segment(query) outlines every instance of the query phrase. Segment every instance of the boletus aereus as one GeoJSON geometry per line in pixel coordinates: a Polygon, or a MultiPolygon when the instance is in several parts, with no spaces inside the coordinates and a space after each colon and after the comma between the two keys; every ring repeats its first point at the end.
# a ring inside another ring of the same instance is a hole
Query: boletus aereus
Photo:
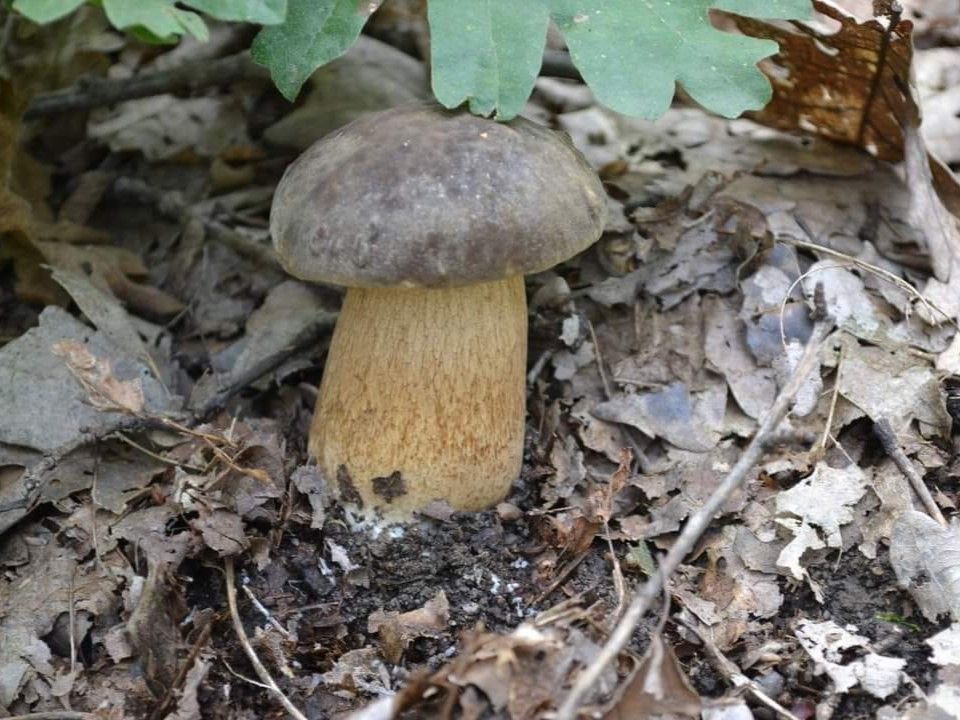
{"type": "Polygon", "coordinates": [[[404,520],[437,499],[457,510],[482,510],[503,499],[520,472],[524,439],[527,314],[523,274],[545,270],[586,248],[601,236],[605,211],[604,191],[597,176],[565,135],[522,119],[501,123],[431,105],[416,105],[368,115],[319,140],[288,168],[276,190],[269,227],[283,268],[302,280],[346,286],[347,291],[330,347],[310,433],[309,448],[341,502],[368,519],[404,520]]]}

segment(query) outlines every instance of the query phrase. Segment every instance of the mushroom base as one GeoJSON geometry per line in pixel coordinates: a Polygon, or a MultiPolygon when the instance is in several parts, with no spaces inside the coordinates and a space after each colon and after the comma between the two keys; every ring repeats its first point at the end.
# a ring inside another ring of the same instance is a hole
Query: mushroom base
{"type": "Polygon", "coordinates": [[[348,289],[330,347],[308,445],[341,502],[369,519],[405,520],[435,500],[443,500],[456,510],[474,511],[488,508],[505,497],[521,469],[524,433],[527,320],[523,277],[457,288],[429,289],[348,289]]]}

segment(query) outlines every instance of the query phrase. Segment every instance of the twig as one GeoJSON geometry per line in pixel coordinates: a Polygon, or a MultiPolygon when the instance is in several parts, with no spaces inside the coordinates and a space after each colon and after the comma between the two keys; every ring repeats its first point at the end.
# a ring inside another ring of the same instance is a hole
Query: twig
{"type": "MultiPolygon", "coordinates": [[[[15,485],[20,491],[20,497],[10,501],[0,503],[0,536],[24,517],[40,501],[43,491],[43,477],[53,470],[70,454],[89,444],[110,439],[117,439],[165,462],[170,462],[157,456],[125,436],[125,432],[138,432],[151,429],[173,431],[203,441],[218,458],[234,470],[262,482],[268,482],[266,475],[262,470],[240,466],[219,445],[224,444],[232,448],[237,447],[235,443],[225,436],[212,434],[194,429],[170,416],[139,414],[127,414],[116,425],[102,432],[86,432],[58,448],[48,452],[23,473],[15,485]]],[[[183,419],[190,425],[197,424],[202,418],[183,419]]],[[[175,463],[179,466],[197,471],[203,469],[192,466],[175,463]]],[[[87,388],[92,392],[96,392],[96,388],[87,388]]]]}
{"type": "Polygon", "coordinates": [[[157,720],[166,716],[173,702],[176,691],[182,687],[190,670],[193,666],[201,650],[208,643],[213,625],[212,619],[204,625],[192,647],[187,658],[180,668],[176,677],[171,685],[167,688],[163,697],[160,702],[148,716],[150,720],[157,720]]]}
{"type": "Polygon", "coordinates": [[[250,589],[244,583],[240,586],[254,606],[274,628],[288,640],[292,638],[291,634],[270,612],[256,597],[250,589]]]}
{"type": "Polygon", "coordinates": [[[698,624],[686,618],[680,617],[676,619],[698,637],[702,643],[712,665],[736,687],[746,689],[756,700],[770,708],[775,712],[788,720],[800,720],[797,716],[771,698],[756,682],[744,674],[736,664],[726,656],[698,624]]]}
{"type": "MultiPolygon", "coordinates": [[[[69,631],[70,659],[70,672],[71,676],[75,676],[76,672],[77,650],[76,643],[76,599],[75,595],[76,587],[76,571],[77,567],[75,564],[71,573],[69,592],[69,600],[68,617],[70,626],[69,631]]],[[[96,510],[94,509],[93,515],[95,518],[96,510]]]]}
{"type": "Polygon", "coordinates": [[[821,450],[826,450],[828,438],[832,438],[831,429],[834,418],[841,385],[841,376],[843,369],[843,364],[845,359],[846,345],[842,344],[838,353],[837,368],[828,414],[820,443],[821,450]]]}
{"type": "Polygon", "coordinates": [[[895,433],[888,419],[882,418],[874,423],[873,429],[884,450],[910,482],[913,489],[930,515],[943,527],[949,527],[947,522],[919,473],[901,448],[895,433]]]}
{"type": "Polygon", "coordinates": [[[95,713],[90,713],[78,711],[57,711],[41,712],[10,716],[8,716],[3,720],[100,720],[101,716],[95,713]]]}
{"type": "Polygon", "coordinates": [[[128,437],[124,433],[117,431],[109,435],[104,439],[109,439],[114,438],[153,459],[165,464],[186,469],[198,473],[203,473],[204,469],[199,467],[168,458],[152,451],[128,437]]]}
{"type": "Polygon", "coordinates": [[[589,553],[589,547],[573,558],[559,571],[554,579],[550,584],[535,600],[533,604],[536,605],[541,603],[546,599],[565,582],[576,567],[586,558],[589,553]]]}
{"type": "MultiPolygon", "coordinates": [[[[812,241],[805,241],[785,236],[778,237],[778,241],[801,248],[824,254],[844,261],[850,265],[883,279],[907,293],[927,309],[932,317],[938,314],[943,317],[944,321],[951,324],[956,328],[960,329],[960,324],[948,313],[943,309],[929,300],[906,280],[883,268],[829,247],[812,241]]],[[[800,216],[794,214],[793,217],[809,236],[813,236],[800,216]]],[[[792,283],[788,295],[792,292],[797,283],[792,283]]]]}
{"type": "MultiPolygon", "coordinates": [[[[885,70],[887,65],[891,44],[891,39],[897,29],[903,9],[897,2],[885,3],[885,7],[882,11],[883,4],[878,3],[874,5],[874,15],[884,15],[887,22],[881,34],[881,40],[874,66],[875,70],[872,75],[867,96],[864,101],[860,115],[855,144],[859,146],[864,146],[865,133],[868,128],[873,115],[874,104],[886,78],[885,70]]],[[[884,102],[890,102],[885,97],[884,102]]]]}
{"type": "Polygon", "coordinates": [[[666,581],[679,566],[730,496],[745,482],[747,473],[760,458],[769,439],[787,414],[796,395],[816,365],[822,343],[834,325],[830,322],[819,319],[791,378],[782,389],[751,441],[720,486],[714,491],[700,510],[688,520],[681,533],[661,563],[659,572],[648,580],[634,595],[626,611],[596,658],[579,676],[558,710],[555,720],[574,720],[583,697],[607,667],[628,644],[637,625],[648,609],[651,602],[662,591],[666,581]]]}
{"type": "Polygon", "coordinates": [[[261,377],[274,370],[296,352],[314,345],[334,326],[338,313],[329,312],[318,315],[313,323],[305,329],[287,346],[263,358],[241,373],[234,375],[230,374],[225,385],[219,388],[192,411],[197,418],[205,419],[224,407],[232,397],[261,377]]]}
{"type": "Polygon", "coordinates": [[[163,192],[138,179],[121,177],[114,182],[112,192],[118,197],[152,206],[163,215],[173,220],[182,221],[192,217],[202,223],[210,239],[227,246],[259,265],[280,270],[279,263],[271,247],[261,244],[241,233],[217,221],[205,216],[183,200],[178,192],[163,192]]]}
{"type": "MultiPolygon", "coordinates": [[[[211,86],[224,85],[240,80],[269,78],[267,70],[253,62],[246,50],[226,57],[200,62],[186,62],[168,70],[145,72],[129,78],[115,79],[95,77],[85,77],[69,88],[36,96],[25,111],[24,119],[31,120],[55,115],[88,110],[128,100],[165,94],[191,92],[211,86]]],[[[583,80],[567,52],[547,50],[544,54],[540,75],[583,80]]]]}
{"type": "Polygon", "coordinates": [[[610,530],[608,521],[604,518],[604,536],[610,555],[612,566],[612,583],[616,593],[617,599],[617,604],[613,616],[614,620],[619,619],[625,605],[626,597],[626,585],[621,566],[616,554],[610,535],[610,530]]]}
{"type": "Polygon", "coordinates": [[[168,427],[167,421],[152,417],[128,416],[118,421],[117,425],[104,432],[87,432],[53,450],[47,452],[22,475],[16,484],[21,489],[21,497],[10,502],[0,504],[0,536],[30,511],[41,496],[43,488],[42,478],[50,472],[71,453],[89,444],[103,440],[115,432],[120,431],[134,432],[147,429],[160,429],[168,427]]]}
{"type": "Polygon", "coordinates": [[[608,378],[606,372],[603,356],[593,323],[588,318],[587,325],[594,348],[595,361],[597,365],[599,375],[606,399],[609,400],[613,398],[613,392],[608,378]]]}
{"type": "Polygon", "coordinates": [[[527,375],[526,380],[529,387],[533,387],[537,379],[542,372],[547,363],[553,355],[555,351],[548,349],[542,352],[534,363],[527,375]]]}
{"type": "Polygon", "coordinates": [[[305,715],[290,701],[276,683],[256,654],[245,633],[239,614],[237,606],[234,564],[233,559],[228,557],[225,561],[227,600],[233,625],[239,641],[260,679],[277,697],[289,714],[297,720],[307,720],[305,715]]]}
{"type": "Polygon", "coordinates": [[[231,674],[237,678],[253,686],[262,688],[268,690],[272,689],[267,685],[236,671],[233,668],[225,658],[221,658],[221,660],[231,674]]]}
{"type": "Polygon", "coordinates": [[[188,92],[216,85],[225,85],[238,80],[254,78],[268,78],[267,70],[252,61],[247,50],[226,57],[198,62],[187,62],[168,70],[147,72],[129,78],[115,79],[95,77],[85,77],[71,87],[35,97],[28,107],[24,115],[26,121],[54,115],[88,110],[128,100],[178,92],[188,92]]]}

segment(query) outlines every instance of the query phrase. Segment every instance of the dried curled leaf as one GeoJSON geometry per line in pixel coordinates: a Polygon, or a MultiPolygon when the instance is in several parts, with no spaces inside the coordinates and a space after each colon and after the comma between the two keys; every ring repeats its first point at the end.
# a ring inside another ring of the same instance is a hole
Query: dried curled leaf
{"type": "Polygon", "coordinates": [[[142,385],[138,379],[123,381],[117,379],[112,372],[112,365],[109,359],[98,359],[82,343],[71,340],[64,340],[54,344],[51,352],[64,359],[71,372],[87,392],[89,403],[99,410],[111,412],[123,412],[135,415],[140,413],[144,410],[145,400],[142,385]]]}
{"type": "Polygon", "coordinates": [[[916,121],[918,111],[910,92],[911,36],[913,25],[909,20],[901,20],[889,29],[877,18],[861,23],[856,18],[825,2],[814,0],[814,9],[839,25],[837,32],[822,31],[811,26],[773,24],[743,16],[733,17],[738,28],[747,35],[777,41],[781,51],[764,67],[773,87],[773,100],[763,109],[751,114],[752,118],[766,125],[790,132],[801,130],[818,134],[829,139],[866,148],[880,159],[899,162],[903,157],[903,127],[916,121]]]}
{"type": "Polygon", "coordinates": [[[935,623],[940,615],[949,614],[954,621],[960,620],[960,527],[944,528],[926,514],[918,511],[907,511],[897,521],[891,534],[890,549],[890,560],[900,584],[908,590],[927,619],[935,623]]]}
{"type": "Polygon", "coordinates": [[[667,714],[671,717],[699,717],[702,709],[701,700],[684,673],[675,654],[669,645],[665,643],[661,634],[657,633],[652,637],[648,650],[604,716],[604,720],[627,720],[631,718],[652,718],[667,714]]]}
{"type": "Polygon", "coordinates": [[[796,636],[800,644],[815,662],[815,674],[826,674],[833,683],[833,690],[838,693],[844,693],[857,686],[871,695],[882,700],[894,693],[900,685],[901,672],[906,664],[905,660],[866,651],[869,646],[868,638],[855,634],[856,626],[844,628],[831,621],[817,622],[803,619],[797,626],[796,636]],[[861,658],[855,655],[855,651],[864,651],[861,658]]]}
{"type": "Polygon", "coordinates": [[[437,637],[448,628],[449,620],[449,605],[445,592],[441,590],[422,607],[405,613],[387,612],[381,609],[371,614],[367,623],[369,632],[378,632],[380,639],[380,645],[386,659],[395,664],[399,663],[406,648],[415,639],[421,637],[437,637]]]}
{"type": "Polygon", "coordinates": [[[862,21],[822,0],[814,0],[815,9],[839,27],[834,33],[806,25],[777,25],[742,17],[733,19],[741,31],[753,37],[777,40],[781,51],[765,68],[774,89],[773,99],[764,109],[751,115],[756,121],[789,132],[812,132],[829,139],[863,148],[880,159],[893,162],[906,160],[907,184],[911,197],[910,222],[925,232],[936,279],[944,283],[951,279],[953,260],[960,252],[960,230],[950,212],[960,215],[960,185],[947,168],[928,152],[918,131],[921,121],[918,93],[913,82],[912,23],[898,14],[862,21]]]}

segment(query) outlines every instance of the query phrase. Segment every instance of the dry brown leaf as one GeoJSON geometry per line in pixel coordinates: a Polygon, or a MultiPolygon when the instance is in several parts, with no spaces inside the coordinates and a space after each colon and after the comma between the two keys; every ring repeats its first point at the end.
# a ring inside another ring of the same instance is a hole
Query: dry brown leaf
{"type": "Polygon", "coordinates": [[[686,383],[675,382],[656,392],[619,393],[610,400],[599,404],[593,409],[594,415],[602,420],[620,423],[634,427],[649,437],[660,437],[677,447],[695,452],[708,452],[714,449],[720,439],[727,402],[727,382],[707,380],[702,383],[703,388],[693,393],[686,383]]]}
{"type": "Polygon", "coordinates": [[[133,310],[149,317],[166,318],[183,311],[183,304],[173,296],[157,288],[138,282],[130,278],[145,278],[148,271],[142,260],[129,250],[112,246],[97,244],[110,238],[97,231],[71,223],[44,224],[35,222],[29,203],[11,191],[0,188],[0,260],[12,261],[15,280],[14,289],[19,299],[37,305],[67,305],[69,297],[51,277],[45,265],[55,266],[74,273],[86,275],[95,286],[125,302],[133,310]]]}
{"type": "Polygon", "coordinates": [[[173,574],[165,564],[151,563],[137,603],[127,623],[127,630],[132,644],[139,654],[145,673],[145,680],[156,695],[162,697],[175,680],[178,668],[178,655],[181,643],[179,624],[186,612],[182,591],[176,584],[173,574]]]}
{"type": "Polygon", "coordinates": [[[849,625],[843,628],[831,620],[820,622],[801,619],[796,630],[796,636],[800,644],[815,663],[813,674],[825,674],[832,680],[834,693],[844,693],[859,685],[861,689],[881,700],[885,699],[896,691],[901,681],[902,671],[906,664],[905,659],[883,656],[869,650],[869,638],[856,634],[857,626],[849,625]],[[859,649],[861,656],[855,654],[859,649]]]}
{"type": "Polygon", "coordinates": [[[245,535],[242,520],[238,515],[226,509],[209,509],[198,503],[199,517],[190,521],[190,526],[201,533],[204,543],[222,557],[234,556],[242,552],[249,546],[249,542],[245,535]]]}
{"type": "MultiPolygon", "coordinates": [[[[15,569],[6,569],[0,598],[0,707],[7,708],[14,705],[27,685],[37,679],[54,680],[63,666],[58,663],[51,649],[51,632],[60,617],[67,618],[72,605],[78,618],[103,616],[114,617],[118,611],[117,594],[124,577],[116,567],[103,567],[109,563],[109,554],[102,558],[102,563],[95,568],[78,563],[76,551],[57,542],[52,532],[41,525],[20,526],[20,533],[26,541],[27,561],[15,569]]],[[[78,633],[78,640],[84,640],[83,633],[78,633]]]]}
{"type": "Polygon", "coordinates": [[[324,683],[331,687],[342,688],[349,696],[361,692],[377,695],[383,695],[389,693],[390,683],[389,673],[381,660],[376,649],[372,647],[364,647],[343,653],[338,659],[331,670],[323,674],[324,683]]]}
{"type": "Polygon", "coordinates": [[[166,531],[167,526],[178,513],[177,509],[169,503],[165,505],[148,507],[133,511],[125,515],[111,526],[110,531],[114,537],[123,539],[135,545],[151,565],[164,565],[176,568],[190,552],[196,552],[198,548],[197,539],[193,532],[187,531],[172,533],[166,531]]]}
{"type": "Polygon", "coordinates": [[[615,501],[617,496],[626,485],[631,475],[631,470],[633,455],[629,449],[623,448],[618,459],[618,467],[610,476],[608,483],[595,485],[588,493],[586,510],[590,521],[605,524],[610,522],[615,512],[615,501]]]}
{"type": "Polygon", "coordinates": [[[685,675],[672,649],[664,642],[661,633],[652,636],[648,649],[617,697],[607,709],[604,720],[646,720],[663,716],[672,717],[699,717],[702,707],[700,697],[693,689],[685,675]]]}
{"type": "Polygon", "coordinates": [[[589,548],[602,526],[595,518],[587,518],[579,507],[572,510],[546,516],[543,523],[538,527],[539,533],[549,546],[559,550],[564,560],[578,557],[589,548]]]}
{"type": "Polygon", "coordinates": [[[232,146],[249,144],[241,100],[228,95],[218,96],[179,98],[169,93],[147,97],[129,100],[108,109],[100,109],[91,115],[87,130],[88,136],[106,144],[115,152],[131,151],[140,153],[150,161],[179,159],[191,162],[197,157],[214,158],[232,146]]]}
{"type": "Polygon", "coordinates": [[[920,135],[921,113],[911,71],[913,58],[912,39],[913,23],[898,16],[862,21],[822,0],[814,0],[815,9],[840,26],[836,32],[824,32],[798,24],[786,27],[744,17],[733,20],[746,35],[777,40],[781,51],[765,65],[774,90],[773,100],[762,110],[750,116],[758,122],[790,132],[812,132],[836,141],[861,147],[880,159],[895,162],[906,160],[907,186],[911,196],[911,222],[925,233],[935,275],[941,282],[948,282],[955,262],[960,269],[960,230],[947,208],[955,214],[960,213],[958,181],[944,165],[930,155],[920,135]]]}
{"type": "Polygon", "coordinates": [[[956,622],[960,617],[960,533],[956,525],[945,529],[925,513],[909,510],[902,514],[893,527],[890,540],[890,560],[901,586],[908,590],[927,619],[935,623],[940,616],[948,615],[956,622]]]}
{"type": "MultiPolygon", "coordinates": [[[[911,199],[909,220],[914,226],[923,229],[931,259],[932,267],[936,280],[932,280],[933,287],[928,286],[925,295],[930,295],[939,283],[948,284],[944,294],[956,297],[958,280],[960,273],[960,225],[957,217],[951,214],[943,202],[932,173],[929,153],[927,151],[918,125],[907,125],[905,129],[905,159],[906,179],[911,199]]],[[[955,190],[957,180],[950,174],[955,190]]],[[[938,318],[929,318],[929,322],[935,322],[938,318]]]]}
{"type": "Polygon", "coordinates": [[[51,274],[52,278],[69,293],[74,302],[89,321],[120,349],[147,364],[158,378],[161,374],[129,315],[112,294],[104,292],[94,285],[87,276],[63,269],[55,268],[51,274]]]}
{"type": "Polygon", "coordinates": [[[185,677],[183,687],[180,691],[176,706],[176,710],[167,716],[171,720],[200,720],[202,716],[199,701],[197,696],[198,690],[210,670],[212,663],[202,657],[197,657],[185,677]]]}
{"type": "MultiPolygon", "coordinates": [[[[0,187],[0,262],[11,262],[15,279],[14,290],[18,298],[26,302],[42,305],[55,304],[65,305],[68,295],[51,280],[47,271],[40,266],[47,260],[33,241],[34,226],[31,208],[27,201],[8,189],[0,187]]],[[[2,127],[0,127],[0,154],[2,151],[2,127]]],[[[0,125],[5,120],[0,114],[0,125]]]]}
{"type": "Polygon", "coordinates": [[[115,296],[131,308],[134,312],[155,318],[169,317],[182,311],[184,306],[178,299],[159,289],[130,278],[146,278],[148,271],[141,258],[130,251],[119,247],[98,245],[76,245],[60,242],[36,241],[35,246],[42,254],[47,264],[88,276],[91,282],[98,288],[115,296]]]}
{"type": "Polygon", "coordinates": [[[79,342],[71,340],[64,340],[54,344],[51,350],[54,354],[64,359],[69,369],[87,392],[89,402],[100,411],[123,412],[135,415],[143,411],[145,403],[143,389],[139,379],[124,381],[118,380],[113,374],[110,359],[99,359],[92,354],[86,346],[79,342]]]}
{"type": "Polygon", "coordinates": [[[472,685],[482,692],[496,712],[506,711],[506,716],[514,720],[525,720],[538,717],[540,712],[550,707],[561,691],[574,649],[549,630],[540,630],[525,622],[507,636],[488,634],[474,634],[468,638],[459,656],[447,667],[434,676],[434,682],[448,687],[452,684],[465,689],[472,685]]]}
{"type": "Polygon", "coordinates": [[[773,100],[762,110],[750,115],[753,120],[789,132],[812,132],[832,140],[865,148],[881,159],[895,162],[903,158],[903,128],[918,112],[910,95],[911,36],[912,22],[901,19],[889,32],[878,19],[864,22],[821,0],[814,0],[814,8],[840,26],[834,33],[798,25],[782,26],[740,16],[732,17],[739,30],[750,36],[776,40],[781,51],[764,66],[774,89],[773,100]]]}
{"type": "Polygon", "coordinates": [[[395,664],[399,663],[406,648],[415,639],[421,637],[436,637],[447,630],[449,623],[449,604],[445,593],[441,590],[422,607],[405,613],[387,612],[381,609],[371,614],[368,619],[367,626],[368,632],[375,632],[379,634],[381,650],[388,661],[395,664]]]}

